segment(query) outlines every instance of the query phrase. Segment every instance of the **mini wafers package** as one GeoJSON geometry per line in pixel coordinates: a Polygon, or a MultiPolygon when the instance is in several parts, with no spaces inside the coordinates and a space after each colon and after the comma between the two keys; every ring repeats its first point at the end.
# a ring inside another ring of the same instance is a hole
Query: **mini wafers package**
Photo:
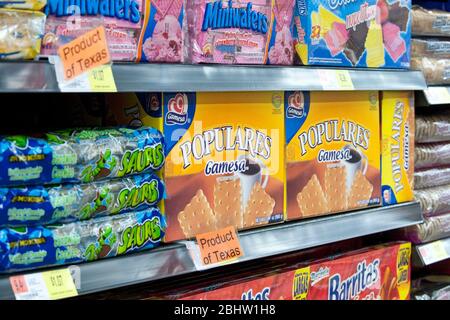
{"type": "Polygon", "coordinates": [[[405,235],[408,240],[416,244],[424,243],[441,239],[449,238],[450,234],[450,213],[446,213],[438,216],[430,217],[425,217],[423,223],[408,227],[404,229],[405,235]]]}
{"type": "Polygon", "coordinates": [[[138,129],[122,128],[113,128],[84,129],[64,130],[44,134],[40,137],[22,136],[0,136],[0,186],[56,184],[64,182],[85,183],[109,178],[124,177],[133,174],[153,172],[162,168],[164,164],[164,138],[159,130],[148,127],[138,129]]]}
{"type": "Polygon", "coordinates": [[[416,170],[414,173],[414,187],[417,191],[417,189],[423,189],[428,188],[445,185],[450,185],[450,167],[439,167],[437,168],[432,168],[420,170],[416,170]]]}
{"type": "Polygon", "coordinates": [[[44,32],[46,18],[43,13],[34,11],[10,9],[4,9],[0,4],[0,60],[14,60],[33,59],[40,53],[41,40],[44,32]]]}
{"type": "Polygon", "coordinates": [[[363,0],[343,1],[331,0],[327,1],[315,0],[296,0],[294,23],[294,43],[298,57],[298,63],[306,65],[324,65],[379,68],[409,68],[410,61],[411,18],[410,20],[411,0],[363,0]]]}
{"type": "Polygon", "coordinates": [[[382,201],[383,205],[390,205],[410,201],[414,199],[413,189],[414,185],[414,92],[404,91],[384,91],[381,95],[381,117],[382,135],[381,139],[382,171],[382,201]]]}
{"type": "Polygon", "coordinates": [[[40,10],[46,5],[47,1],[48,0],[0,0],[0,7],[8,8],[21,9],[32,10],[36,10],[34,11],[40,10]]]}
{"type": "Polygon", "coordinates": [[[380,170],[380,124],[378,92],[343,92],[331,93],[309,92],[286,92],[284,101],[286,122],[287,200],[287,219],[304,218],[337,212],[352,210],[380,204],[381,179],[380,170]]]}
{"type": "Polygon", "coordinates": [[[217,230],[231,226],[241,229],[253,228],[284,220],[284,137],[283,92],[265,92],[251,93],[247,92],[213,93],[197,92],[199,93],[163,93],[163,113],[155,121],[163,124],[163,132],[166,137],[166,161],[164,173],[167,195],[165,206],[168,222],[168,228],[165,240],[170,241],[194,237],[198,234],[217,230]]]}
{"type": "Polygon", "coordinates": [[[140,210],[156,206],[165,195],[164,184],[155,174],[144,174],[104,181],[73,185],[69,184],[46,187],[41,186],[13,188],[0,188],[0,226],[31,226],[62,222],[66,223],[78,220],[85,220],[107,215],[113,215],[130,211],[140,210]]]}
{"type": "Polygon", "coordinates": [[[415,161],[415,168],[418,169],[429,168],[448,165],[450,162],[450,143],[443,142],[441,143],[416,144],[414,157],[415,161]]]}
{"type": "Polygon", "coordinates": [[[419,202],[424,216],[433,216],[448,212],[450,212],[450,185],[445,185],[443,186],[433,187],[419,190],[415,190],[415,199],[419,202]]]}
{"type": "Polygon", "coordinates": [[[231,284],[222,283],[200,290],[187,292],[177,297],[181,300],[408,300],[410,295],[411,280],[411,243],[396,243],[351,252],[310,263],[301,263],[280,269],[256,277],[250,276],[231,284]]]}
{"type": "Polygon", "coordinates": [[[434,9],[433,10],[425,9],[415,4],[412,8],[412,32],[414,35],[429,36],[442,36],[446,37],[450,36],[450,13],[445,11],[434,9]]]}
{"type": "Polygon", "coordinates": [[[40,267],[98,260],[104,258],[123,255],[132,252],[153,248],[159,245],[164,235],[166,225],[165,218],[157,208],[152,208],[147,210],[120,215],[61,225],[0,229],[0,272],[9,272],[40,267]]]}
{"type": "Polygon", "coordinates": [[[436,114],[426,115],[418,115],[415,122],[416,132],[416,140],[418,143],[441,142],[446,141],[450,141],[450,112],[446,111],[442,111],[436,114]]]}
{"type": "Polygon", "coordinates": [[[182,31],[183,15],[183,0],[113,0],[109,1],[79,0],[74,4],[64,0],[48,0],[48,4],[45,8],[45,12],[48,16],[42,44],[42,56],[55,55],[59,46],[67,43],[90,30],[101,25],[105,27],[107,40],[112,59],[116,61],[157,62],[182,62],[183,54],[183,36],[182,31]]]}
{"type": "Polygon", "coordinates": [[[272,64],[289,65],[293,64],[294,51],[292,34],[294,7],[295,0],[190,0],[186,2],[185,46],[187,61],[193,63],[249,64],[272,64]]]}

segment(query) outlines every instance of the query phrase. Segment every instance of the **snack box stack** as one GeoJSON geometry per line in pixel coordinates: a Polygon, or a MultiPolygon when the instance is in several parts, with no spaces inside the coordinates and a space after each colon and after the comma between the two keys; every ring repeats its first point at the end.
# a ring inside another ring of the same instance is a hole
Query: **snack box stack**
{"type": "Polygon", "coordinates": [[[411,262],[411,244],[407,242],[397,242],[363,249],[329,257],[325,259],[308,262],[291,262],[287,264],[281,264],[277,267],[251,274],[232,279],[227,278],[217,279],[216,283],[205,285],[192,285],[188,287],[169,289],[157,292],[148,292],[146,299],[208,300],[409,300],[410,294],[411,262]]]}
{"type": "Polygon", "coordinates": [[[24,60],[36,58],[40,53],[42,37],[45,29],[46,16],[42,11],[46,4],[46,0],[0,0],[0,60],[24,60]]]}
{"type": "Polygon", "coordinates": [[[440,112],[421,114],[416,115],[416,137],[415,156],[414,191],[415,197],[420,203],[425,219],[424,223],[411,227],[405,229],[406,238],[415,243],[422,243],[441,239],[450,236],[450,206],[448,201],[450,194],[450,158],[448,155],[450,148],[450,112],[440,112]]]}
{"type": "Polygon", "coordinates": [[[156,205],[165,197],[165,186],[158,172],[163,167],[165,160],[163,135],[156,129],[148,127],[136,129],[119,127],[113,128],[64,130],[46,133],[40,136],[0,136],[0,273],[51,265],[94,260],[158,246],[164,236],[166,224],[165,217],[156,205]]]}
{"type": "Polygon", "coordinates": [[[294,28],[294,43],[297,54],[297,62],[304,65],[324,65],[348,67],[387,68],[401,68],[406,69],[410,67],[411,0],[366,0],[344,1],[296,0],[294,28]]]}
{"type": "Polygon", "coordinates": [[[441,85],[450,84],[450,27],[450,14],[448,11],[449,7],[441,3],[441,7],[431,3],[426,4],[421,2],[421,4],[426,5],[429,9],[424,8],[418,5],[414,5],[412,9],[412,32],[413,36],[411,48],[411,68],[420,70],[424,73],[426,80],[429,85],[441,85]]]}

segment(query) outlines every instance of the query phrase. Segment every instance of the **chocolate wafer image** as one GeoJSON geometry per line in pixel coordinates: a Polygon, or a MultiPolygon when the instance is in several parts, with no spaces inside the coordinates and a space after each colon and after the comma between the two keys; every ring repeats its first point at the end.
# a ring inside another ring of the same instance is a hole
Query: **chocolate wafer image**
{"type": "Polygon", "coordinates": [[[268,194],[266,192],[259,183],[255,183],[252,190],[244,213],[243,218],[243,228],[247,228],[252,227],[258,225],[267,224],[271,215],[272,215],[275,204],[275,200],[268,194]]]}
{"type": "Polygon", "coordinates": [[[327,167],[325,172],[324,183],[324,190],[328,206],[328,210],[331,212],[344,211],[347,209],[347,197],[346,182],[347,172],[346,167],[343,166],[339,167],[327,167]]]}
{"type": "Polygon", "coordinates": [[[204,233],[216,230],[216,219],[213,210],[212,210],[208,201],[201,188],[186,206],[183,211],[178,214],[178,220],[181,228],[186,238],[190,238],[196,236],[197,234],[204,233]]]}
{"type": "Polygon", "coordinates": [[[310,179],[306,185],[302,190],[297,196],[297,200],[302,216],[306,217],[328,212],[328,206],[326,198],[317,176],[315,173],[310,179]]]}
{"type": "Polygon", "coordinates": [[[230,226],[234,226],[237,228],[242,228],[242,219],[241,196],[241,184],[239,179],[229,180],[220,180],[218,178],[214,186],[214,211],[216,219],[217,230],[223,228],[230,226]]]}
{"type": "Polygon", "coordinates": [[[349,209],[358,207],[367,206],[371,197],[373,189],[373,186],[367,178],[363,174],[359,169],[354,178],[352,186],[350,192],[348,196],[348,207],[349,209]]]}
{"type": "Polygon", "coordinates": [[[409,18],[409,9],[400,5],[400,2],[397,2],[392,5],[389,6],[389,12],[388,21],[392,22],[393,23],[399,27],[402,32],[406,31],[407,25],[409,18]]]}
{"type": "Polygon", "coordinates": [[[354,28],[356,29],[349,29],[349,38],[344,49],[344,53],[348,59],[352,62],[353,65],[357,65],[359,61],[365,50],[365,44],[368,33],[368,28],[367,23],[361,23],[354,28]]]}

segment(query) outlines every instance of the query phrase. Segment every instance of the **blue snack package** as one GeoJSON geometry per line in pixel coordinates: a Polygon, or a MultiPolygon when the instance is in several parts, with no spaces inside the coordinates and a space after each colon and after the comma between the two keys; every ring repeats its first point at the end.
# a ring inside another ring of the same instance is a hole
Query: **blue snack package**
{"type": "Polygon", "coordinates": [[[85,220],[107,215],[113,215],[126,212],[146,209],[157,205],[165,196],[165,186],[159,177],[154,174],[148,174],[137,175],[121,178],[84,184],[69,184],[45,187],[41,186],[36,186],[9,188],[0,188],[0,227],[8,226],[13,227],[43,225],[57,223],[67,223],[79,220],[85,220]]]}
{"type": "Polygon", "coordinates": [[[147,210],[91,220],[62,225],[55,225],[46,227],[12,228],[0,229],[0,273],[31,269],[41,267],[98,260],[103,258],[112,257],[156,247],[160,244],[164,236],[166,228],[166,222],[165,217],[158,208],[151,208],[147,210]]]}
{"type": "Polygon", "coordinates": [[[45,138],[38,138],[22,136],[6,136],[0,137],[0,186],[6,186],[56,184],[65,182],[80,183],[85,183],[118,177],[124,177],[129,175],[156,171],[162,168],[164,164],[164,137],[156,128],[143,127],[138,129],[122,128],[109,128],[64,130],[45,134],[45,138]]]}
{"type": "Polygon", "coordinates": [[[398,68],[410,68],[411,19],[411,0],[296,0],[294,19],[295,26],[294,31],[294,43],[297,54],[297,63],[307,65],[323,65],[343,67],[398,68]]]}

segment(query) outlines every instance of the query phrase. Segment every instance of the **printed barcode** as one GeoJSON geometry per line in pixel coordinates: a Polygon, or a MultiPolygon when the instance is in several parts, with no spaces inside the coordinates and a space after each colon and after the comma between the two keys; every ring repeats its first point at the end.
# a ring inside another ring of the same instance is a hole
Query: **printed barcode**
{"type": "Polygon", "coordinates": [[[104,80],[104,75],[103,70],[97,70],[93,72],[93,76],[95,80],[100,80],[100,81],[104,80]]]}

